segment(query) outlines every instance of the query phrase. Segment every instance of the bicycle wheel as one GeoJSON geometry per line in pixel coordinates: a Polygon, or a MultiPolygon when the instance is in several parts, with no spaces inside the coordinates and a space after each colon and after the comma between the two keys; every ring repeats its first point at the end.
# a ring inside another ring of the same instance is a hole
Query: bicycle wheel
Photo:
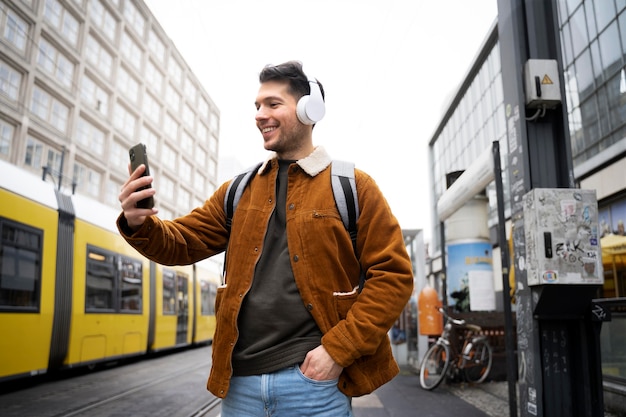
{"type": "Polygon", "coordinates": [[[467,381],[473,383],[481,383],[488,377],[492,364],[492,348],[486,340],[482,339],[478,339],[473,342],[471,348],[465,357],[465,364],[463,368],[464,374],[467,381]]]}
{"type": "Polygon", "coordinates": [[[420,368],[420,384],[423,389],[427,390],[431,390],[437,387],[442,382],[446,375],[450,362],[450,356],[448,346],[441,344],[435,344],[429,348],[422,361],[420,368]]]}

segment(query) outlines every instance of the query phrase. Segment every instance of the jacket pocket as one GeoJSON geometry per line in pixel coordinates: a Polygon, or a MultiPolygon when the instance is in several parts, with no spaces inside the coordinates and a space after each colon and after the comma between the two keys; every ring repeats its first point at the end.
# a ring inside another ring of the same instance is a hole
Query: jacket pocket
{"type": "Polygon", "coordinates": [[[356,301],[358,297],[358,289],[356,286],[352,291],[348,292],[337,292],[333,293],[335,307],[337,314],[339,320],[344,320],[347,316],[348,312],[356,301]]]}

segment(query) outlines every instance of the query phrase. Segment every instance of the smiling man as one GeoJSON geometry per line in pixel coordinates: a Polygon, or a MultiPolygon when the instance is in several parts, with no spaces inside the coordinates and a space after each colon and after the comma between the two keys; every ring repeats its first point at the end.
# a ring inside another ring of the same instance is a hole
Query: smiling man
{"type": "Polygon", "coordinates": [[[313,145],[312,128],[325,114],[323,87],[318,81],[305,75],[299,62],[291,61],[280,65],[265,67],[260,74],[260,86],[256,99],[256,124],[262,135],[265,149],[272,151],[243,191],[229,229],[224,204],[230,183],[225,183],[200,207],[173,221],[159,220],[156,209],[137,208],[135,202],[154,194],[154,188],[135,191],[153,182],[151,177],[141,177],[143,166],[131,174],[120,195],[123,212],[118,220],[118,228],[127,241],[148,258],[163,264],[190,264],[226,250],[225,273],[216,298],[216,331],[213,344],[213,363],[207,386],[212,393],[222,398],[222,417],[285,416],[352,416],[350,397],[369,393],[390,380],[398,373],[387,334],[408,301],[413,287],[412,267],[399,224],[373,179],[359,169],[354,171],[359,213],[355,247],[338,211],[331,184],[331,159],[324,149],[313,145]],[[360,281],[362,271],[366,282],[360,281]]]}

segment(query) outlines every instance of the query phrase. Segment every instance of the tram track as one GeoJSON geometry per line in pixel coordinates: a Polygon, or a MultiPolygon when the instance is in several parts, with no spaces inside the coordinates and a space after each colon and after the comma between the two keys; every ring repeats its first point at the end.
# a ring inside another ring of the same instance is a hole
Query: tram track
{"type": "Polygon", "coordinates": [[[3,417],[33,416],[44,417],[104,417],[126,415],[136,417],[184,416],[193,417],[218,417],[221,400],[208,393],[205,387],[206,378],[211,362],[205,350],[189,350],[155,359],[121,366],[73,378],[59,380],[0,396],[0,407],[3,417]]]}
{"type": "Polygon", "coordinates": [[[131,388],[125,388],[124,391],[101,400],[96,401],[71,411],[71,412],[65,411],[50,417],[70,417],[82,415],[88,411],[116,401],[122,400],[142,391],[146,391],[152,387],[160,384],[169,382],[178,377],[186,374],[200,365],[210,366],[210,360],[203,364],[193,364],[172,374],[171,373],[167,375],[147,383],[143,383],[131,388]]]}

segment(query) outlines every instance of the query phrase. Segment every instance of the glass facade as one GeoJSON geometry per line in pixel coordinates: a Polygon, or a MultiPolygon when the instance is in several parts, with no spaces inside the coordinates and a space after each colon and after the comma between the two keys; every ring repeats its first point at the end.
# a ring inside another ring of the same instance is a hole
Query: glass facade
{"type": "Polygon", "coordinates": [[[597,0],[593,1],[571,0],[559,0],[558,5],[564,75],[567,93],[567,103],[573,160],[574,166],[580,165],[626,137],[626,0],[597,0]]]}

